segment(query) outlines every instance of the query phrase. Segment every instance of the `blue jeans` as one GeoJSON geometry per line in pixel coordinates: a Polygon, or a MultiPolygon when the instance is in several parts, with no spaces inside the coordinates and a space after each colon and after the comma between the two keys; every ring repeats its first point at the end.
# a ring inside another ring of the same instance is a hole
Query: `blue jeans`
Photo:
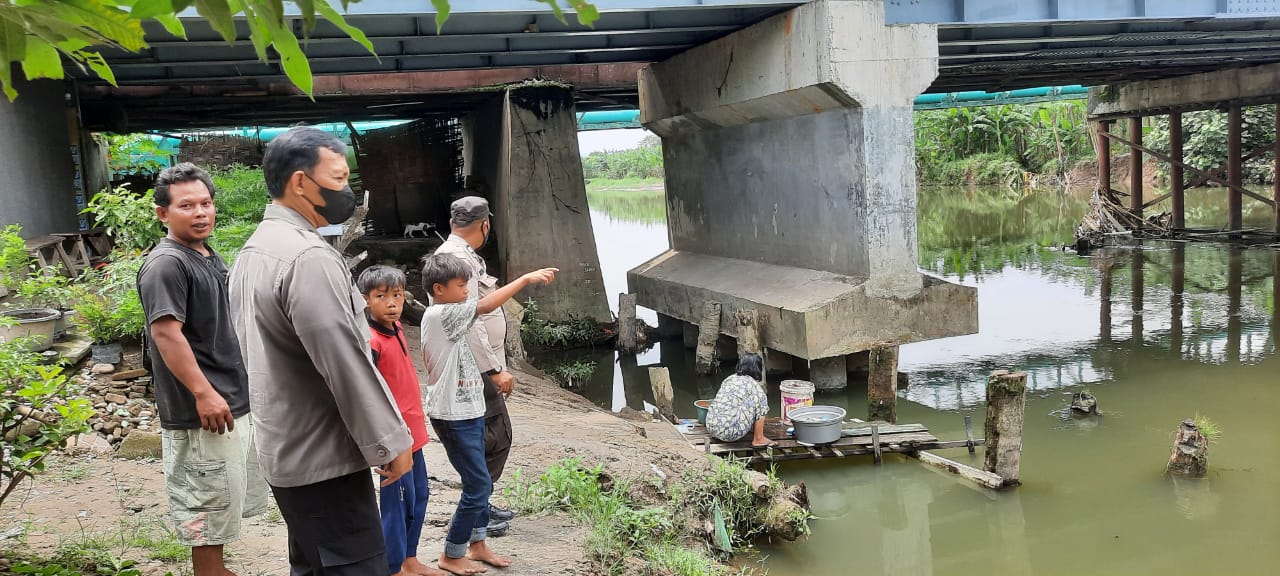
{"type": "Polygon", "coordinates": [[[383,534],[386,545],[386,560],[391,574],[398,574],[407,557],[417,557],[417,547],[421,536],[429,494],[427,471],[422,451],[413,452],[413,469],[389,486],[380,488],[380,509],[383,534]]]}
{"type": "Polygon", "coordinates": [[[489,500],[492,490],[492,484],[486,464],[484,445],[485,418],[478,417],[470,420],[452,421],[432,419],[431,423],[437,438],[444,447],[450,462],[461,477],[462,493],[446,538],[445,555],[451,558],[463,558],[469,544],[486,540],[489,521],[489,500]]]}

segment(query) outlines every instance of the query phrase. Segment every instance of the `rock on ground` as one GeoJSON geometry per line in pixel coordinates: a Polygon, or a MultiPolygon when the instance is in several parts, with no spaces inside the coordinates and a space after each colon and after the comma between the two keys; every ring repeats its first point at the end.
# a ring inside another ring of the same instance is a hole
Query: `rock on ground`
{"type": "Polygon", "coordinates": [[[116,455],[120,458],[138,460],[152,458],[158,459],[162,457],[162,439],[160,433],[138,430],[134,430],[121,441],[116,455]]]}

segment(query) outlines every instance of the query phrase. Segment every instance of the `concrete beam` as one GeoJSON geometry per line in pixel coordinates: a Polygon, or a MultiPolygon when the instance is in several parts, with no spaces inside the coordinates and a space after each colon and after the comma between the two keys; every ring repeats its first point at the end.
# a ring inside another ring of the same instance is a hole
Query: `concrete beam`
{"type": "Polygon", "coordinates": [[[1280,102],[1280,64],[1267,64],[1253,67],[1227,69],[1166,79],[1122,83],[1090,88],[1088,110],[1091,119],[1105,119],[1141,115],[1151,115],[1202,110],[1223,107],[1229,103],[1239,105],[1254,105],[1280,102]]]}
{"type": "MultiPolygon", "coordinates": [[[[687,322],[697,322],[703,301],[721,302],[723,316],[732,317],[739,309],[757,310],[762,345],[770,349],[808,360],[836,357],[862,351],[884,341],[905,343],[975,333],[977,328],[976,290],[921,274],[922,289],[909,298],[869,296],[865,280],[826,272],[673,250],[658,256],[627,273],[629,286],[639,304],[687,322]]],[[[721,331],[736,338],[736,323],[723,323],[721,331]]]]}
{"type": "MultiPolygon", "coordinates": [[[[533,78],[567,83],[580,90],[607,88],[626,88],[636,86],[638,73],[645,63],[623,63],[619,64],[584,64],[465,70],[317,75],[314,79],[314,93],[316,97],[373,94],[434,94],[472,90],[514,83],[533,78]]],[[[152,98],[162,96],[186,95],[196,97],[228,97],[265,95],[286,96],[305,96],[298,88],[285,79],[264,81],[199,82],[187,84],[167,83],[160,85],[126,85],[117,87],[105,85],[80,85],[81,98],[152,98]]]]}

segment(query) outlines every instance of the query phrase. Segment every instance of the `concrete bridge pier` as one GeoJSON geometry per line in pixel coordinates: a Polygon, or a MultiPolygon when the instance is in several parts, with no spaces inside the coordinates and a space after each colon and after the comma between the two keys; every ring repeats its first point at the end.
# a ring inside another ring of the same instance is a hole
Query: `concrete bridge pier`
{"type": "Polygon", "coordinates": [[[471,113],[464,123],[464,144],[467,170],[477,185],[477,191],[489,199],[494,213],[493,230],[499,253],[499,270],[489,271],[505,283],[533,270],[550,266],[561,269],[555,283],[549,286],[529,288],[518,297],[534,299],[542,316],[548,320],[563,321],[582,317],[605,323],[611,319],[590,217],[577,138],[575,107],[572,91],[561,84],[549,83],[520,85],[497,92],[494,97],[471,113]]]}
{"type": "Polygon", "coordinates": [[[846,385],[844,357],[882,341],[909,342],[976,332],[976,291],[922,274],[917,270],[916,199],[912,103],[937,75],[938,47],[934,25],[885,26],[883,2],[875,0],[817,0],[641,70],[639,82],[642,124],[663,138],[670,250],[629,272],[629,283],[640,304],[667,316],[695,323],[704,301],[721,302],[724,333],[735,336],[734,314],[743,308],[757,311],[764,346],[811,362],[825,389],[846,385]]]}

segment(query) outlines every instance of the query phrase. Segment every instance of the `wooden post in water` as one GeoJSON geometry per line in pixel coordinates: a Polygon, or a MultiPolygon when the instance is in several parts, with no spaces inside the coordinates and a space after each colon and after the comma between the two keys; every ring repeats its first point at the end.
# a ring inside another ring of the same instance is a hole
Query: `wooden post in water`
{"type": "Polygon", "coordinates": [[[1111,171],[1111,144],[1110,139],[1106,136],[1110,130],[1111,122],[1104,120],[1097,123],[1098,136],[1097,141],[1098,165],[1098,186],[1104,191],[1103,198],[1110,197],[1111,171]]]}
{"type": "Polygon", "coordinates": [[[737,351],[739,356],[750,353],[764,356],[758,325],[758,316],[756,310],[738,310],[735,315],[737,326],[737,351]]]}
{"type": "MultiPolygon", "coordinates": [[[[1130,162],[1130,211],[1141,220],[1143,216],[1143,154],[1141,150],[1135,147],[1131,147],[1130,162]]],[[[1130,117],[1129,132],[1129,140],[1140,147],[1143,143],[1142,132],[1142,118],[1138,116],[1130,117]]]]}
{"type": "Polygon", "coordinates": [[[873,345],[869,355],[869,371],[867,387],[868,409],[868,419],[872,421],[881,420],[890,423],[896,423],[896,400],[898,357],[898,344],[886,342],[873,345]]]}
{"type": "Polygon", "coordinates": [[[1020,484],[1019,474],[1022,444],[1022,432],[1024,420],[1027,376],[1025,372],[1014,372],[999,370],[990,375],[987,385],[987,410],[985,426],[985,455],[984,470],[1000,475],[1006,487],[1020,484]]]}
{"type": "Polygon", "coordinates": [[[718,362],[716,346],[720,333],[721,304],[717,302],[708,301],[704,303],[700,323],[698,327],[698,337],[696,351],[696,362],[695,369],[698,374],[708,375],[713,374],[718,362]]]}
{"type": "Polygon", "coordinates": [[[1233,231],[1242,230],[1242,194],[1238,189],[1242,184],[1242,114],[1240,105],[1230,105],[1228,115],[1228,183],[1237,189],[1228,189],[1228,229],[1233,231]]]}
{"type": "Polygon", "coordinates": [[[1172,451],[1166,471],[1171,474],[1180,476],[1201,477],[1207,473],[1207,464],[1208,441],[1197,427],[1193,420],[1188,419],[1182,422],[1176,435],[1172,451]]]}
{"type": "Polygon", "coordinates": [[[975,446],[972,428],[972,415],[964,415],[964,425],[966,433],[966,446],[969,453],[971,454],[975,454],[975,446]]]}
{"type": "Polygon", "coordinates": [[[671,423],[678,422],[674,410],[674,395],[669,372],[666,367],[649,367],[649,376],[656,407],[660,415],[671,423]]]}
{"type": "Polygon", "coordinates": [[[617,328],[618,332],[617,345],[619,351],[625,354],[635,354],[638,348],[637,342],[636,317],[636,294],[620,293],[618,299],[618,319],[617,328]]]}
{"type": "Polygon", "coordinates": [[[1186,228],[1185,219],[1184,173],[1181,164],[1183,160],[1183,141],[1182,118],[1181,113],[1176,112],[1169,115],[1169,130],[1171,157],[1177,162],[1170,164],[1171,197],[1172,201],[1172,227],[1177,230],[1186,228]]]}

